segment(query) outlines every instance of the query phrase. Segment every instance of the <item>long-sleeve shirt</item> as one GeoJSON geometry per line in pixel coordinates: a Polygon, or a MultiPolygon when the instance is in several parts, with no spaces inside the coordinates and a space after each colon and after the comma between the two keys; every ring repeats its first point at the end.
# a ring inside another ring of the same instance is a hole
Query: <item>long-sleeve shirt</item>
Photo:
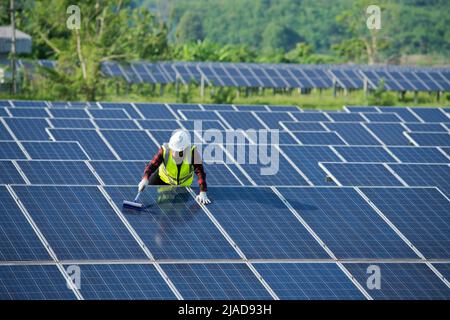
{"type": "MultiPolygon", "coordinates": [[[[207,191],[206,174],[204,170],[200,155],[197,149],[194,150],[194,155],[192,158],[192,163],[194,167],[194,172],[198,178],[198,183],[201,191],[207,191]]],[[[148,163],[144,171],[144,178],[149,179],[152,173],[156,172],[156,171],[164,160],[163,153],[163,149],[159,148],[158,152],[154,156],[152,160],[148,163]]]]}

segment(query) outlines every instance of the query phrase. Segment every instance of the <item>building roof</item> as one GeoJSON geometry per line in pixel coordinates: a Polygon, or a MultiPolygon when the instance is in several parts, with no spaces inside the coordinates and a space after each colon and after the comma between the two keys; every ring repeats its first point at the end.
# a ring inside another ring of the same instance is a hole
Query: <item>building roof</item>
{"type": "MultiPolygon", "coordinates": [[[[12,36],[12,27],[10,26],[0,26],[0,38],[6,38],[10,39],[12,36]]],[[[31,40],[31,36],[17,29],[16,29],[15,33],[16,37],[16,39],[27,39],[31,40]]]]}

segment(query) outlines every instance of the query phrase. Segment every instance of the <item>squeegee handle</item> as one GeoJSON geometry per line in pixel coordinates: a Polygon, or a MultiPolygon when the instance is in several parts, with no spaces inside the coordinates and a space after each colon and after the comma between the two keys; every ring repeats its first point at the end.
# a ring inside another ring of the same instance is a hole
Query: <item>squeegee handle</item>
{"type": "Polygon", "coordinates": [[[135,198],[134,202],[137,202],[139,199],[142,193],[143,192],[138,192],[138,193],[135,198]]]}

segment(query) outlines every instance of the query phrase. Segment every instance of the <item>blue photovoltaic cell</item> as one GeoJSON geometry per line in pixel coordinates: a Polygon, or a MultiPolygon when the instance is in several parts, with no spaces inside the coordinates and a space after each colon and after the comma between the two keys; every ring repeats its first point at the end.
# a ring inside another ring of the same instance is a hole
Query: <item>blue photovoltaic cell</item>
{"type": "Polygon", "coordinates": [[[378,123],[366,123],[365,126],[371,130],[377,137],[387,145],[410,145],[410,142],[402,132],[408,131],[400,124],[388,123],[384,124],[378,123]]]}
{"type": "Polygon", "coordinates": [[[156,120],[158,121],[152,120],[140,120],[139,123],[144,129],[155,130],[173,130],[180,129],[181,127],[179,123],[175,120],[156,120]]]}
{"type": "Polygon", "coordinates": [[[394,122],[394,123],[404,121],[399,117],[398,117],[396,113],[364,113],[364,115],[369,121],[374,122],[394,122]]]}
{"type": "Polygon", "coordinates": [[[180,112],[185,116],[186,119],[191,120],[220,120],[220,117],[213,111],[194,111],[184,110],[180,112]]]}
{"type": "Polygon", "coordinates": [[[323,163],[323,165],[333,176],[338,181],[345,186],[402,186],[402,183],[381,164],[353,163],[323,163]]]}
{"type": "Polygon", "coordinates": [[[345,158],[349,162],[397,162],[386,150],[381,147],[357,146],[336,146],[335,148],[337,152],[345,158]]]}
{"type": "Polygon", "coordinates": [[[328,258],[327,254],[277,196],[268,188],[239,187],[225,188],[216,187],[208,189],[208,195],[213,199],[208,208],[225,230],[249,259],[264,259],[328,258]]]}
{"type": "Polygon", "coordinates": [[[299,112],[301,111],[297,106],[291,105],[293,106],[279,105],[268,105],[268,108],[272,111],[278,111],[295,112],[299,112]]]}
{"type": "Polygon", "coordinates": [[[3,123],[0,122],[0,140],[13,140],[13,138],[12,137],[4,126],[3,123]]]}
{"type": "Polygon", "coordinates": [[[362,191],[383,213],[412,243],[427,259],[448,259],[450,255],[448,248],[450,247],[450,227],[448,221],[450,221],[450,203],[439,191],[433,188],[363,188],[362,191]]]}
{"type": "Polygon", "coordinates": [[[131,118],[136,119],[141,119],[141,117],[139,114],[133,107],[130,103],[110,103],[102,102],[101,105],[104,109],[125,109],[128,114],[129,114],[131,118]]]}
{"type": "Polygon", "coordinates": [[[242,129],[246,130],[249,129],[253,129],[257,130],[260,129],[264,129],[264,126],[254,117],[252,113],[246,112],[220,112],[221,115],[230,126],[234,129],[242,129]]]}
{"type": "Polygon", "coordinates": [[[302,132],[294,132],[294,134],[299,141],[305,145],[345,145],[346,143],[334,132],[310,132],[304,131],[302,132]]]}
{"type": "Polygon", "coordinates": [[[87,160],[88,158],[85,152],[81,148],[77,142],[22,142],[22,144],[32,159],[42,159],[65,160],[87,160]]]}
{"type": "Polygon", "coordinates": [[[94,118],[101,119],[129,119],[128,115],[124,110],[120,109],[97,109],[95,110],[89,110],[89,112],[94,118]]]}
{"type": "Polygon", "coordinates": [[[0,100],[0,107],[9,107],[11,106],[8,100],[0,100]]]}
{"type": "Polygon", "coordinates": [[[248,133],[248,136],[251,140],[251,144],[258,144],[259,146],[268,144],[273,145],[297,145],[299,144],[295,138],[289,132],[281,131],[273,131],[277,129],[273,129],[272,131],[261,131],[252,133],[248,133]]]}
{"type": "MultiPolygon", "coordinates": [[[[450,299],[450,291],[443,281],[440,280],[426,264],[414,263],[375,263],[380,269],[382,277],[380,289],[367,291],[376,300],[431,300],[441,299],[446,300],[450,299]]],[[[363,287],[366,284],[368,275],[367,270],[371,264],[356,264],[350,263],[344,265],[363,287]]]]}
{"type": "Polygon", "coordinates": [[[444,147],[450,146],[450,134],[448,133],[427,133],[411,132],[407,134],[417,143],[421,146],[446,146],[444,147]]]}
{"type": "Polygon", "coordinates": [[[168,299],[176,299],[176,297],[162,277],[152,264],[111,264],[107,265],[103,264],[82,264],[80,268],[82,279],[80,291],[84,299],[91,300],[140,300],[149,299],[153,300],[168,299]]]}
{"type": "Polygon", "coordinates": [[[449,157],[450,155],[450,147],[443,147],[441,148],[449,157]]]}
{"type": "Polygon", "coordinates": [[[57,109],[51,108],[53,109],[49,109],[50,113],[56,118],[89,118],[89,116],[85,111],[85,109],[57,109]]]}
{"type": "Polygon", "coordinates": [[[329,129],[338,133],[341,138],[351,145],[380,145],[380,142],[377,141],[373,135],[359,123],[324,123],[329,129]]]}
{"type": "Polygon", "coordinates": [[[436,123],[405,123],[405,124],[409,129],[410,131],[421,132],[446,132],[448,131],[445,127],[440,124],[436,123]]]}
{"type": "Polygon", "coordinates": [[[158,143],[159,145],[158,147],[164,144],[164,143],[168,143],[169,140],[173,133],[173,131],[169,130],[151,130],[150,133],[158,143]]]}
{"type": "MultiPolygon", "coordinates": [[[[204,169],[207,176],[207,180],[208,186],[221,185],[219,186],[234,185],[248,185],[250,184],[240,171],[232,164],[230,170],[227,165],[223,163],[203,163],[204,169]],[[242,184],[239,182],[242,181],[242,184]]],[[[198,177],[194,174],[194,180],[197,181],[198,177]]]]}
{"type": "Polygon", "coordinates": [[[159,104],[141,103],[137,103],[135,104],[139,111],[143,114],[145,118],[150,120],[157,119],[176,119],[176,118],[164,104],[159,104]]]}
{"type": "Polygon", "coordinates": [[[67,286],[66,280],[55,265],[12,265],[10,266],[4,265],[0,267],[0,300],[57,300],[76,299],[74,293],[67,286]]]}
{"type": "MultiPolygon", "coordinates": [[[[157,259],[215,259],[240,258],[236,252],[204,212],[186,188],[181,188],[166,186],[159,187],[148,187],[141,199],[145,207],[137,215],[134,210],[122,209],[123,214],[155,257],[157,259]]],[[[118,207],[122,208],[123,199],[133,199],[136,193],[136,187],[107,187],[106,190],[118,207]]]]}
{"type": "Polygon", "coordinates": [[[335,112],[331,112],[327,114],[336,122],[365,122],[366,120],[360,115],[356,113],[343,113],[335,112]]]}
{"type": "Polygon", "coordinates": [[[11,101],[14,105],[16,107],[38,107],[42,108],[43,107],[47,107],[47,103],[46,105],[45,101],[28,101],[22,100],[24,101],[11,101]]]}
{"type": "Polygon", "coordinates": [[[279,188],[286,199],[331,250],[337,258],[348,259],[371,259],[418,258],[415,254],[401,238],[383,221],[366,201],[352,188],[279,188]]]}
{"type": "Polygon", "coordinates": [[[235,105],[235,106],[238,110],[239,111],[268,111],[268,109],[263,105],[235,105]]]}
{"type": "Polygon", "coordinates": [[[329,118],[326,117],[324,113],[318,112],[306,112],[302,113],[293,113],[293,116],[299,121],[316,121],[314,122],[323,121],[330,121],[329,118]]]}
{"type": "Polygon", "coordinates": [[[137,185],[141,179],[145,168],[146,162],[144,161],[92,161],[91,164],[104,183],[107,185],[137,185]]]}
{"type": "Polygon", "coordinates": [[[50,129],[50,131],[56,140],[63,141],[78,141],[82,147],[86,152],[92,160],[117,160],[111,151],[99,135],[97,131],[93,130],[77,130],[50,129]]]}
{"type": "Polygon", "coordinates": [[[436,148],[432,147],[389,147],[390,151],[402,162],[409,163],[448,163],[449,159],[442,153],[436,148]]]}
{"type": "Polygon", "coordinates": [[[450,264],[448,263],[437,263],[432,265],[447,279],[448,282],[450,279],[450,264]]]}
{"type": "Polygon", "coordinates": [[[268,128],[275,129],[282,129],[281,125],[278,123],[281,121],[293,121],[293,118],[289,116],[289,114],[285,112],[256,112],[257,116],[266,124],[268,128]]]}
{"type": "Polygon", "coordinates": [[[200,106],[197,104],[179,104],[173,103],[168,106],[173,110],[175,111],[180,110],[201,110],[200,106]]]}
{"type": "Polygon", "coordinates": [[[25,155],[17,144],[16,142],[0,142],[0,159],[26,159],[25,155]]]}
{"type": "Polygon", "coordinates": [[[409,108],[401,107],[379,107],[380,111],[383,113],[395,113],[405,122],[418,122],[419,120],[416,116],[407,109],[409,108]]]}
{"type": "Polygon", "coordinates": [[[31,186],[23,187],[17,186],[13,188],[60,260],[73,260],[82,259],[97,260],[120,259],[147,259],[146,255],[124,225],[100,190],[96,187],[81,187],[31,186]]]}
{"type": "Polygon", "coordinates": [[[0,117],[7,117],[9,116],[4,107],[1,107],[1,102],[0,105],[0,117]]]}
{"type": "Polygon", "coordinates": [[[202,105],[205,110],[210,110],[227,111],[232,111],[234,110],[232,106],[233,105],[219,104],[204,104],[202,105]]]}
{"type": "Polygon", "coordinates": [[[346,106],[346,109],[350,112],[369,112],[374,113],[379,112],[377,108],[376,107],[364,106],[346,106]]]}
{"type": "MultiPolygon", "coordinates": [[[[17,204],[4,186],[0,186],[0,209],[2,213],[0,216],[0,261],[18,261],[41,260],[52,260],[35,233],[17,204]]],[[[0,286],[0,292],[2,292],[1,287],[1,283],[0,286]]],[[[0,277],[0,284],[2,281],[0,277]]]]}
{"type": "Polygon", "coordinates": [[[426,122],[448,122],[450,119],[447,115],[438,108],[412,108],[412,111],[416,114],[423,120],[426,122]]]}
{"type": "Polygon", "coordinates": [[[21,118],[6,118],[4,119],[17,138],[17,139],[22,140],[49,140],[49,136],[45,130],[45,128],[50,127],[50,126],[45,119],[21,118]]]}
{"type": "Polygon", "coordinates": [[[247,266],[246,264],[240,263],[233,264],[229,263],[217,264],[166,264],[162,265],[163,269],[180,292],[184,299],[191,300],[264,300],[273,299],[258,279],[247,266]]]}
{"type": "Polygon", "coordinates": [[[0,184],[20,184],[25,183],[25,182],[18,171],[14,165],[11,161],[0,161],[0,184]]]}
{"type": "Polygon", "coordinates": [[[317,122],[283,122],[284,125],[288,130],[293,131],[326,131],[325,127],[319,123],[317,122]]]}
{"type": "Polygon", "coordinates": [[[82,119],[66,118],[64,119],[61,118],[57,119],[49,119],[52,124],[54,128],[81,129],[94,129],[95,127],[91,120],[87,119],[82,119]]]}
{"type": "Polygon", "coordinates": [[[296,165],[309,179],[314,185],[336,185],[332,182],[326,181],[324,171],[319,167],[318,162],[327,162],[340,161],[339,157],[327,146],[282,146],[282,149],[286,154],[296,165]]]}
{"type": "Polygon", "coordinates": [[[221,131],[226,129],[226,128],[220,121],[216,120],[192,120],[194,121],[188,120],[181,120],[179,121],[185,129],[191,131],[195,130],[199,131],[203,134],[202,130],[208,130],[212,129],[221,131]]]}
{"type": "Polygon", "coordinates": [[[49,117],[49,115],[46,111],[45,109],[29,108],[10,108],[9,110],[13,117],[26,117],[41,118],[45,118],[49,117]]]}
{"type": "Polygon", "coordinates": [[[113,119],[96,119],[94,121],[100,129],[139,129],[139,128],[135,123],[135,122],[131,120],[113,119]]]}
{"type": "Polygon", "coordinates": [[[20,167],[32,184],[44,184],[89,185],[98,185],[99,183],[93,174],[84,162],[80,161],[19,161],[18,163],[20,167]]]}
{"type": "Polygon", "coordinates": [[[365,299],[361,292],[335,263],[254,263],[253,265],[281,300],[344,300],[365,299]]]}
{"type": "Polygon", "coordinates": [[[102,130],[102,133],[107,140],[114,149],[119,155],[121,159],[126,160],[147,160],[157,151],[157,147],[151,139],[144,131],[140,131],[112,130],[102,130]]]}
{"type": "Polygon", "coordinates": [[[450,168],[448,164],[437,165],[427,164],[388,164],[408,185],[413,186],[437,186],[438,188],[449,196],[450,196],[450,168]]]}

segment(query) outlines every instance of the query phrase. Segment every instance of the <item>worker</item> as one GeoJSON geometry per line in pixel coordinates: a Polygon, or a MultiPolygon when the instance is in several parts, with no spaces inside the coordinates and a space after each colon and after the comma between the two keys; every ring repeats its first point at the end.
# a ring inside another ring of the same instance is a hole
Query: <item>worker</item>
{"type": "Polygon", "coordinates": [[[194,178],[194,173],[197,174],[200,191],[196,198],[199,203],[205,205],[212,203],[207,195],[206,175],[203,166],[201,157],[195,145],[191,145],[191,141],[189,133],[184,130],[177,130],[171,137],[168,143],[163,144],[151,161],[146,166],[143,177],[138,186],[138,191],[141,192],[149,185],[155,185],[190,186],[194,178]]]}

